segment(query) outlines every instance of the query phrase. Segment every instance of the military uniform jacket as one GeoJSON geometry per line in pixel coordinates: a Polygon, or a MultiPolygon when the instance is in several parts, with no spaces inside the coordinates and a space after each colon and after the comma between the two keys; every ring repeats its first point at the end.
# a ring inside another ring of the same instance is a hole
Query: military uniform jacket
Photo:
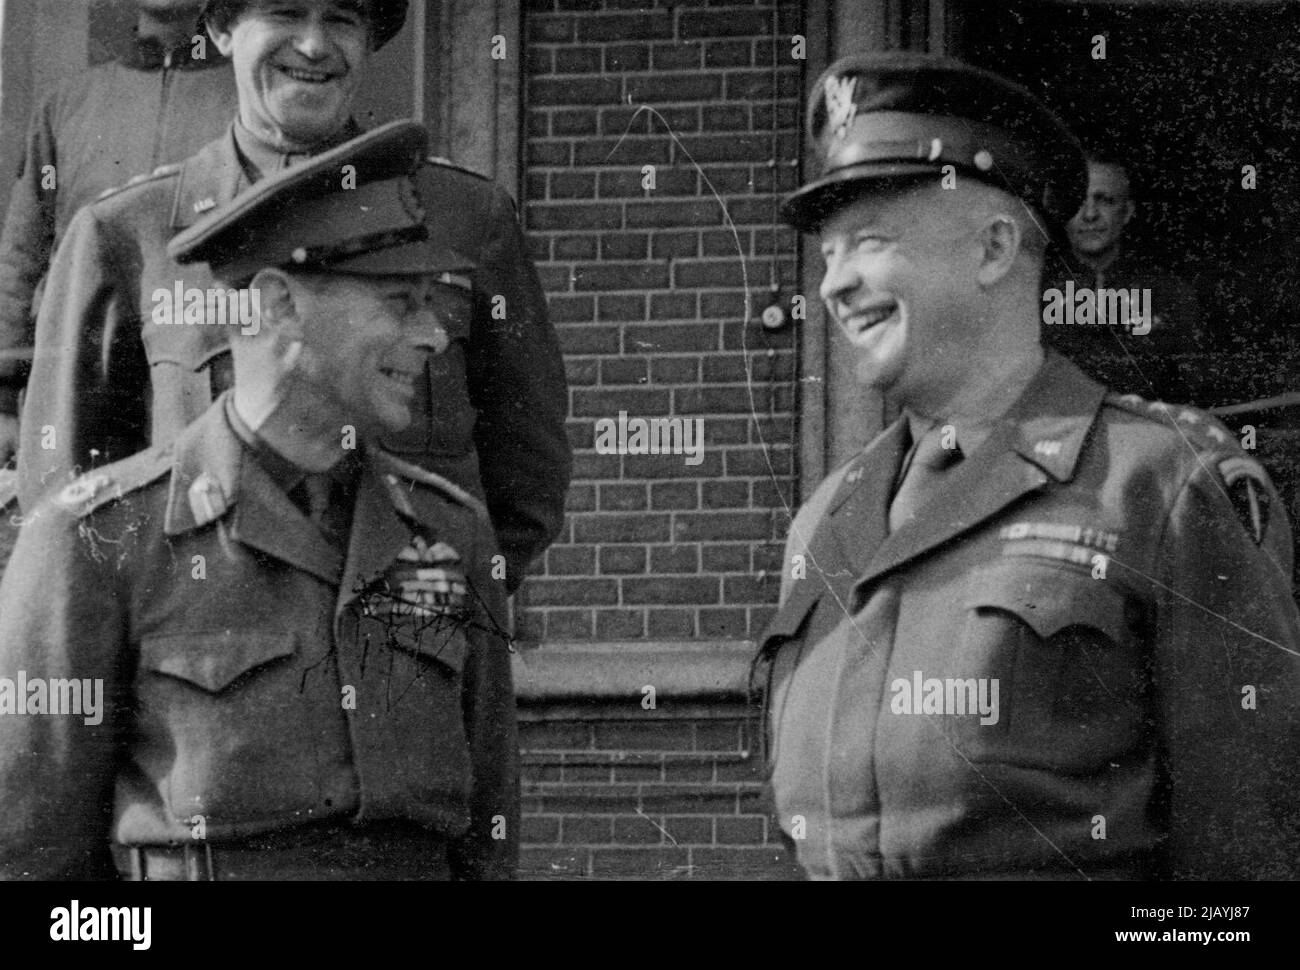
{"type": "Polygon", "coordinates": [[[21,169],[11,191],[0,248],[0,413],[17,414],[17,396],[24,383],[31,354],[35,292],[73,215],[104,192],[164,163],[180,161],[200,149],[227,128],[238,104],[233,72],[210,44],[205,59],[192,59],[190,45],[166,55],[157,44],[139,40],[115,62],[96,67],[59,84],[32,113],[21,169]]]}
{"type": "MultiPolygon", "coordinates": [[[[168,239],[249,185],[232,129],[178,166],[170,166],[89,206],[75,218],[55,257],[38,320],[30,393],[24,411],[20,463],[20,505],[29,509],[41,493],[66,485],[69,473],[130,455],[150,444],[165,444],[207,408],[214,395],[210,367],[227,360],[228,323],[155,323],[158,294],[213,286],[206,263],[181,267],[166,255],[168,239]]],[[[530,562],[560,529],[572,459],[566,433],[567,385],[557,339],[509,197],[489,181],[446,164],[429,163],[415,177],[431,232],[458,255],[439,288],[439,317],[451,340],[446,352],[432,358],[417,392],[421,405],[410,428],[384,445],[397,455],[447,477],[487,501],[507,564],[507,583],[513,590],[530,562]]]]}
{"type": "Polygon", "coordinates": [[[892,484],[904,450],[905,418],[889,428],[821,486],[791,526],[782,605],[762,637],[760,657],[766,659],[771,777],[778,817],[809,875],[818,878],[1010,876],[1176,878],[1295,878],[1300,872],[1300,811],[1294,794],[1300,750],[1300,620],[1290,590],[1290,528],[1262,469],[1207,415],[1109,394],[1061,356],[1051,353],[1029,388],[984,444],[954,467],[913,521],[889,534],[887,520],[892,484]]]}
{"type": "Polygon", "coordinates": [[[492,540],[481,505],[453,485],[381,452],[368,452],[357,489],[347,555],[338,551],[276,486],[231,429],[220,402],[168,447],[153,448],[77,481],[30,513],[0,590],[0,793],[0,878],[82,878],[105,870],[109,844],[155,845],[190,841],[200,821],[210,845],[322,819],[357,823],[412,820],[449,844],[452,870],[459,877],[509,878],[517,861],[518,759],[508,645],[500,630],[504,593],[490,575],[492,540]],[[57,679],[102,680],[104,702],[98,725],[76,715],[36,713],[20,685],[57,679]],[[4,678],[17,705],[6,711],[4,678]]]}

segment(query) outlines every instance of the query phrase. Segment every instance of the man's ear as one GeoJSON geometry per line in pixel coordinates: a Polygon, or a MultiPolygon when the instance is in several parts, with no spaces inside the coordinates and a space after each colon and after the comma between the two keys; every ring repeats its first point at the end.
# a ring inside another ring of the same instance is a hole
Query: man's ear
{"type": "Polygon", "coordinates": [[[1127,199],[1125,205],[1120,221],[1121,228],[1126,226],[1136,213],[1136,203],[1131,199],[1127,199]]]}
{"type": "Polygon", "coordinates": [[[205,21],[205,27],[208,35],[223,57],[229,59],[234,45],[232,33],[227,29],[220,29],[210,21],[205,21]]]}
{"type": "Polygon", "coordinates": [[[249,285],[252,290],[257,293],[261,316],[261,326],[282,342],[301,341],[303,328],[297,297],[297,286],[290,276],[280,269],[264,268],[254,276],[249,285]]]}
{"type": "Polygon", "coordinates": [[[1022,249],[1023,241],[1021,227],[1016,220],[1005,214],[996,214],[988,218],[977,233],[982,247],[981,261],[978,272],[978,280],[982,286],[989,286],[1001,280],[1010,271],[1022,249]]]}

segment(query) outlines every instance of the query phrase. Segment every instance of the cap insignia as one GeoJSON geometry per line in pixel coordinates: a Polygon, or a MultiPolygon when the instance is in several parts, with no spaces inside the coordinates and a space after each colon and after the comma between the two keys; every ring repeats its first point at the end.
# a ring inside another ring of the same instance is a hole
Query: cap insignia
{"type": "Polygon", "coordinates": [[[824,85],[829,125],[833,128],[836,138],[841,139],[846,137],[848,130],[856,115],[857,107],[854,97],[857,77],[842,77],[840,78],[828,78],[824,85]]]}

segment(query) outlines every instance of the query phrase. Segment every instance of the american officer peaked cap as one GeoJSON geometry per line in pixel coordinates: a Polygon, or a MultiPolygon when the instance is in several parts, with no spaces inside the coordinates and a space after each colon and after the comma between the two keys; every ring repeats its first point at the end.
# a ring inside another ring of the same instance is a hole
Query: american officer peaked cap
{"type": "MultiPolygon", "coordinates": [[[[365,10],[371,25],[372,35],[371,48],[378,51],[401,30],[407,14],[408,0],[358,0],[357,5],[365,10]]],[[[205,22],[228,27],[235,17],[254,0],[206,0],[202,13],[205,22]]]]}
{"type": "Polygon", "coordinates": [[[811,91],[806,122],[820,165],[820,175],[787,198],[781,212],[788,223],[803,231],[815,231],[839,208],[890,180],[942,174],[945,166],[953,166],[959,178],[971,176],[1021,199],[1042,217],[1050,234],[1059,240],[1086,195],[1087,169],[1084,153],[1075,136],[1046,105],[1026,89],[994,73],[942,56],[908,52],[892,52],[850,56],[836,61],[822,74],[811,91]]]}
{"type": "Polygon", "coordinates": [[[168,244],[168,252],[178,263],[207,262],[214,276],[230,285],[247,280],[265,266],[368,275],[410,275],[442,272],[460,261],[444,242],[429,239],[425,209],[413,176],[426,158],[427,133],[414,121],[396,121],[377,128],[306,161],[264,178],[174,237],[168,244]]]}

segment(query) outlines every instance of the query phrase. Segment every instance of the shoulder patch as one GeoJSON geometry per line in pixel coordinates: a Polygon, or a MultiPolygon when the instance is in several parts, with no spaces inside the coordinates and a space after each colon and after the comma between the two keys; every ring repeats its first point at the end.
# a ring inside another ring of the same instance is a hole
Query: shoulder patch
{"type": "Polygon", "coordinates": [[[1262,545],[1267,535],[1269,521],[1271,488],[1267,474],[1257,462],[1243,455],[1234,455],[1219,461],[1217,468],[1238,518],[1255,544],[1262,545]]]}
{"type": "Polygon", "coordinates": [[[443,156],[428,156],[426,160],[428,164],[434,165],[455,170],[472,176],[481,180],[490,182],[491,178],[485,174],[461,165],[443,156]]]}
{"type": "Polygon", "coordinates": [[[464,489],[442,476],[397,458],[385,452],[376,452],[382,460],[384,478],[395,504],[406,515],[415,517],[401,480],[414,483],[436,491],[444,498],[456,504],[462,505],[484,521],[491,521],[486,506],[477,498],[464,489]]]}
{"type": "Polygon", "coordinates": [[[85,517],[108,503],[122,499],[127,495],[155,481],[171,470],[171,448],[148,449],[147,451],[86,473],[69,483],[51,499],[54,504],[79,518],[85,517]]]}
{"type": "Polygon", "coordinates": [[[104,191],[97,197],[96,201],[100,201],[141,184],[175,175],[181,171],[182,165],[177,163],[159,166],[149,173],[141,174],[132,177],[126,182],[121,185],[113,187],[104,191]]]}

